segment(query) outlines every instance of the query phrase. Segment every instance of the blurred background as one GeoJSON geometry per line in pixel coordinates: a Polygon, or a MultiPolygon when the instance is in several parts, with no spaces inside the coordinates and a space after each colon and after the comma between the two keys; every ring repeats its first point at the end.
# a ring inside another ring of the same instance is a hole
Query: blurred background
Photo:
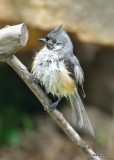
{"type": "MultiPolygon", "coordinates": [[[[74,54],[77,56],[84,71],[85,77],[84,87],[87,97],[83,101],[95,132],[96,139],[94,140],[86,135],[72,124],[71,110],[70,106],[65,99],[63,99],[58,109],[62,112],[65,117],[69,122],[93,149],[96,153],[101,155],[101,159],[105,159],[114,160],[114,82],[114,0],[85,0],[68,0],[64,1],[44,0],[0,0],[0,29],[8,25],[13,25],[21,23],[26,23],[29,31],[29,39],[26,46],[16,54],[22,63],[27,66],[30,72],[34,54],[43,46],[37,39],[43,37],[52,29],[62,24],[64,29],[65,29],[71,38],[74,46],[74,54]]],[[[41,105],[32,93],[13,70],[7,64],[0,62],[0,160],[10,160],[14,159],[19,160],[85,160],[86,158],[80,150],[75,146],[72,143],[43,109],[41,105]]],[[[52,100],[54,100],[52,96],[52,100]]]]}

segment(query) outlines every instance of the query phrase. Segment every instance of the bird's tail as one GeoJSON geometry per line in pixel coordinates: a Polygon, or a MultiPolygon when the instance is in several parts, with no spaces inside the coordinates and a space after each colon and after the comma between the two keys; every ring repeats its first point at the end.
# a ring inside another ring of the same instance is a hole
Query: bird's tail
{"type": "Polygon", "coordinates": [[[84,107],[84,106],[78,93],[76,93],[76,94],[69,97],[70,99],[71,106],[72,108],[72,112],[73,122],[77,124],[80,128],[84,129],[87,133],[90,133],[94,138],[94,132],[89,119],[84,107]]]}

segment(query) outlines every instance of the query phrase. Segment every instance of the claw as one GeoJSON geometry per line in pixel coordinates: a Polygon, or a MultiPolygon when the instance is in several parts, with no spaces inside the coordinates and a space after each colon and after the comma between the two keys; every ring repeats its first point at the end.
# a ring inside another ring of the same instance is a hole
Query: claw
{"type": "Polygon", "coordinates": [[[32,75],[31,78],[31,82],[35,82],[33,83],[37,84],[39,83],[39,80],[32,75]]]}
{"type": "Polygon", "coordinates": [[[54,111],[57,107],[61,99],[59,99],[51,105],[48,110],[50,111],[48,112],[50,112],[54,111]]]}

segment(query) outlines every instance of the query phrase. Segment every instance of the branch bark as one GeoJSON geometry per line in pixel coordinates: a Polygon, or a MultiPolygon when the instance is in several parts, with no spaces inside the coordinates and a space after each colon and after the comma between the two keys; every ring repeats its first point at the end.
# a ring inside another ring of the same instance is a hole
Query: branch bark
{"type": "Polygon", "coordinates": [[[3,61],[4,61],[10,65],[17,73],[29,88],[37,98],[42,104],[44,107],[44,111],[45,109],[48,113],[60,127],[66,134],[76,146],[80,147],[80,148],[83,152],[85,157],[86,157],[90,160],[100,160],[100,159],[94,152],[90,147],[88,144],[86,144],[78,134],[70,125],[63,116],[57,109],[52,112],[50,112],[49,113],[48,108],[51,104],[51,101],[49,100],[47,96],[41,88],[33,82],[31,73],[29,73],[27,69],[19,60],[14,54],[15,54],[15,52],[21,48],[26,45],[28,38],[28,33],[27,28],[25,24],[21,24],[19,25],[13,26],[9,26],[1,30],[0,31],[0,60],[3,61]]]}
{"type": "Polygon", "coordinates": [[[0,60],[2,61],[7,60],[5,59],[11,57],[11,55],[15,54],[17,51],[26,45],[28,38],[28,31],[26,26],[23,22],[23,24],[21,24],[13,26],[7,26],[0,30],[0,60]]]}

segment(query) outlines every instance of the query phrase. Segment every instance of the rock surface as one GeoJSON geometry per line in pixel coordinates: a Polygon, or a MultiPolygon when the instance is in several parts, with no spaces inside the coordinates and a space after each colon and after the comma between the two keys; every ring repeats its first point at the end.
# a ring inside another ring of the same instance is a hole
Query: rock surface
{"type": "Polygon", "coordinates": [[[0,21],[4,23],[4,21],[8,23],[10,21],[14,23],[20,22],[24,22],[33,27],[39,28],[43,30],[49,30],[54,27],[61,24],[62,23],[64,28],[68,31],[76,34],[80,40],[85,41],[83,42],[94,43],[104,45],[109,45],[114,46],[114,20],[113,22],[114,16],[114,1],[112,0],[107,0],[109,1],[104,0],[98,1],[100,0],[90,0],[92,1],[86,0],[80,0],[82,1],[76,0],[68,0],[64,1],[58,0],[59,1],[49,0],[36,0],[38,1],[32,0],[24,0],[26,1],[20,0],[1,0],[0,5],[0,21]]]}

